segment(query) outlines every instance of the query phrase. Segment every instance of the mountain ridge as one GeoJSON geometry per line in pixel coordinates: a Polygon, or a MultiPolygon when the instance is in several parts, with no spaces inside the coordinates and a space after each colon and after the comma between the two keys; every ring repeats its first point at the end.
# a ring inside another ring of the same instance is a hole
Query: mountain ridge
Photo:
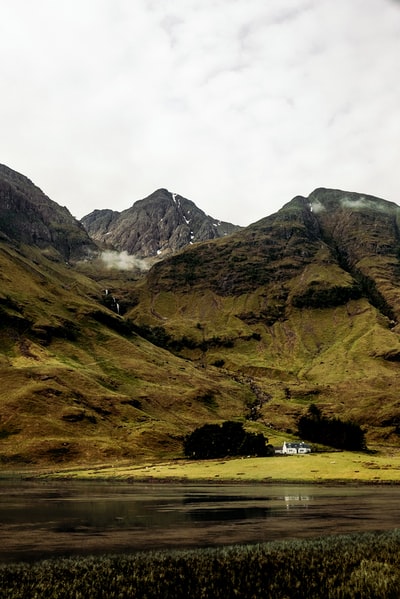
{"type": "Polygon", "coordinates": [[[82,218],[81,222],[93,240],[105,247],[110,247],[118,251],[125,251],[140,258],[161,257],[177,251],[196,242],[222,237],[242,228],[216,219],[207,215],[190,200],[162,188],[157,190],[144,199],[136,201],[133,206],[121,212],[114,211],[109,209],[101,210],[96,210],[82,218]]]}
{"type": "Polygon", "coordinates": [[[162,327],[170,347],[179,347],[180,355],[205,364],[222,364],[230,371],[253,377],[253,382],[272,399],[260,407],[259,418],[280,428],[292,430],[304,399],[319,401],[330,414],[350,417],[369,428],[370,438],[384,435],[398,444],[397,431],[400,415],[395,388],[399,382],[400,343],[398,322],[400,303],[400,247],[398,231],[400,208],[395,204],[363,194],[320,188],[307,197],[297,196],[277,212],[224,239],[207,242],[167,258],[153,267],[137,289],[137,304],[127,316],[151,330],[162,327]],[[380,428],[391,423],[391,428],[380,428]]]}
{"type": "Polygon", "coordinates": [[[9,181],[9,172],[0,185],[0,313],[0,460],[2,467],[100,463],[125,460],[138,463],[147,459],[182,456],[183,437],[201,424],[233,419],[244,423],[248,430],[265,434],[273,444],[296,435],[297,420],[313,402],[327,415],[356,421],[366,432],[367,443],[400,446],[400,404],[397,391],[400,383],[400,208],[395,204],[366,194],[319,188],[307,197],[296,196],[276,213],[228,235],[191,244],[166,255],[139,277],[131,270],[107,269],[99,258],[99,251],[80,225],[25,178],[9,181]],[[35,227],[28,231],[25,207],[35,227]],[[124,308],[118,314],[116,303],[124,308]]]}
{"type": "Polygon", "coordinates": [[[0,231],[3,238],[9,241],[31,244],[49,250],[55,258],[74,261],[88,257],[98,249],[90,239],[83,227],[70,213],[66,207],[62,207],[48,197],[28,178],[4,165],[0,165],[0,231]]]}

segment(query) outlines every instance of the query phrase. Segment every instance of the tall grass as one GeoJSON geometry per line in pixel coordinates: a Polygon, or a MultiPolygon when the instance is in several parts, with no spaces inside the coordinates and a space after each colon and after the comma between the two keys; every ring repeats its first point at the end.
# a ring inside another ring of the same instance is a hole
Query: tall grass
{"type": "Polygon", "coordinates": [[[315,540],[297,540],[249,546],[236,546],[209,549],[164,551],[99,557],[63,558],[30,564],[24,563],[0,565],[0,597],[18,599],[72,598],[77,599],[103,598],[112,599],[144,598],[149,599],[228,599],[232,598],[277,599],[378,599],[397,599],[400,595],[400,530],[390,532],[328,537],[315,540]]]}

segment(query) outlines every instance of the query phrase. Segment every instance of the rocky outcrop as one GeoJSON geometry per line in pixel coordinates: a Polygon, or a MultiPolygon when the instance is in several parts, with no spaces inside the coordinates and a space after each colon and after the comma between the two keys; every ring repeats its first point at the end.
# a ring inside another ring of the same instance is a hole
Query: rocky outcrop
{"type": "Polygon", "coordinates": [[[220,221],[207,215],[191,201],[179,195],[171,193],[165,189],[159,189],[145,199],[135,202],[132,207],[122,212],[117,212],[110,210],[96,210],[81,219],[83,225],[92,239],[103,246],[121,251],[126,251],[130,254],[142,257],[164,256],[175,252],[196,242],[223,237],[237,231],[241,227],[220,221]]]}
{"type": "Polygon", "coordinates": [[[42,249],[50,249],[54,257],[69,261],[74,261],[90,255],[98,249],[87,234],[84,228],[70,213],[67,208],[60,206],[49,198],[35,185],[26,177],[4,165],[0,165],[0,234],[3,239],[36,246],[42,249]]]}

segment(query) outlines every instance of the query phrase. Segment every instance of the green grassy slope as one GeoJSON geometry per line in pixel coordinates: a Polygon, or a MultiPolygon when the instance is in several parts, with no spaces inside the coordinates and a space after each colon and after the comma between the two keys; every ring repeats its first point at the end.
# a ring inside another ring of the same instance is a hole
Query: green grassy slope
{"type": "Polygon", "coordinates": [[[225,377],[215,368],[205,370],[162,349],[156,347],[136,334],[124,319],[102,305],[103,286],[62,263],[50,260],[37,249],[0,244],[0,463],[5,467],[25,464],[74,462],[83,463],[128,458],[139,462],[147,457],[180,454],[182,437],[200,421],[217,420],[242,416],[251,393],[248,387],[225,377]]]}
{"type": "Polygon", "coordinates": [[[259,398],[253,416],[258,421],[283,431],[295,431],[297,418],[311,402],[317,403],[326,414],[354,420],[367,429],[367,441],[381,441],[398,444],[400,428],[400,404],[398,398],[400,344],[397,317],[400,307],[398,208],[391,203],[354,194],[319,189],[309,199],[296,198],[277,213],[228,238],[196,246],[155,266],[136,289],[138,303],[127,315],[163,345],[199,364],[207,365],[218,364],[226,375],[249,381],[259,398]]]}
{"type": "Polygon", "coordinates": [[[181,456],[183,436],[203,423],[240,418],[247,428],[281,439],[296,433],[296,420],[313,401],[326,415],[355,420],[365,428],[367,443],[400,444],[400,405],[398,394],[400,371],[400,345],[398,317],[400,310],[400,237],[398,229],[399,208],[383,200],[328,190],[318,190],[308,198],[296,198],[277,213],[231,236],[195,245],[154,265],[146,275],[104,270],[98,259],[68,266],[50,246],[42,248],[0,241],[0,463],[4,467],[55,463],[92,464],[128,460],[136,463],[148,459],[181,456]],[[122,304],[121,317],[105,302],[104,288],[110,288],[122,304]]]}

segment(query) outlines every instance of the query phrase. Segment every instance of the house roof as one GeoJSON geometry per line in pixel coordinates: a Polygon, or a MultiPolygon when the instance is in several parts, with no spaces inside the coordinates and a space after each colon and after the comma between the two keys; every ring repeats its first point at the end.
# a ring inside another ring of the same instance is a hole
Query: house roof
{"type": "Polygon", "coordinates": [[[285,444],[287,448],[299,448],[303,447],[306,448],[310,448],[310,445],[302,442],[286,442],[283,444],[285,444]]]}

